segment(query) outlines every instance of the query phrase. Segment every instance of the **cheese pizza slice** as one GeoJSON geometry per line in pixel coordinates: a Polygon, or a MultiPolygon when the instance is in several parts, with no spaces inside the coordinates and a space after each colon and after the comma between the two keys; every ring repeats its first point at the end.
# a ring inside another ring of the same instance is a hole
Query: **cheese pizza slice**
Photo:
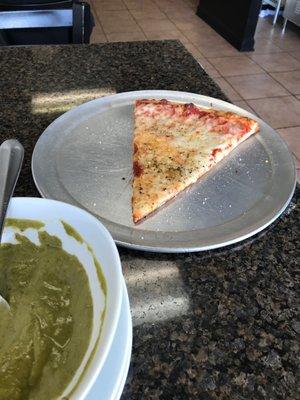
{"type": "Polygon", "coordinates": [[[249,118],[230,112],[225,112],[212,109],[201,108],[192,104],[175,103],[165,100],[144,99],[136,101],[134,113],[135,121],[134,137],[132,214],[135,223],[146,217],[162,205],[199,179],[238,145],[260,129],[257,122],[249,118]]]}

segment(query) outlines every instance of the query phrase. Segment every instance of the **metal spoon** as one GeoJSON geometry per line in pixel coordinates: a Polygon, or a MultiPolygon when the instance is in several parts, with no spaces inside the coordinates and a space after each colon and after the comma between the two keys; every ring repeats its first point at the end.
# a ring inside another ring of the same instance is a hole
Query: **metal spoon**
{"type": "MultiPolygon", "coordinates": [[[[1,241],[2,235],[7,208],[11,197],[14,191],[17,180],[19,176],[24,156],[24,148],[17,140],[11,139],[3,142],[0,147],[0,243],[1,241]]],[[[0,307],[4,306],[10,310],[10,307],[6,300],[0,295],[0,307]]]]}

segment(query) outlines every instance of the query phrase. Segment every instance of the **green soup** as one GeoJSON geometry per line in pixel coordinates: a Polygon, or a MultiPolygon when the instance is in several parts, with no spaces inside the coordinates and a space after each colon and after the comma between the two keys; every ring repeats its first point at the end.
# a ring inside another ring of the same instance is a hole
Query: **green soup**
{"type": "MultiPolygon", "coordinates": [[[[39,232],[40,245],[36,245],[24,236],[17,233],[16,238],[19,244],[2,244],[0,248],[0,294],[10,303],[11,313],[1,306],[0,311],[0,400],[49,400],[58,398],[70,382],[79,366],[86,352],[91,335],[93,318],[93,308],[91,295],[86,272],[77,258],[63,250],[60,239],[43,231],[39,232]]],[[[18,222],[14,220],[12,226],[18,227],[18,222]]],[[[22,222],[18,228],[25,228],[22,222]]]]}

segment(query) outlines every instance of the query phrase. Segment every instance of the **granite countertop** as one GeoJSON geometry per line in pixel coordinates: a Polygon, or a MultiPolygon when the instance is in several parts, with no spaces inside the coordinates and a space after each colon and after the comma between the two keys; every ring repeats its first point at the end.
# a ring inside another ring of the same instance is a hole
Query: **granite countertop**
{"type": "MultiPolygon", "coordinates": [[[[284,215],[265,231],[253,238],[229,248],[201,253],[175,254],[159,254],[139,252],[119,248],[124,273],[129,293],[134,328],[133,355],[122,400],[149,399],[175,400],[196,399],[206,400],[213,399],[275,399],[294,400],[297,396],[298,335],[300,331],[296,308],[296,289],[299,282],[299,187],[284,215]]],[[[176,41],[122,43],[91,45],[6,48],[0,50],[1,89],[0,102],[0,140],[16,136],[24,145],[26,153],[25,162],[15,195],[38,196],[31,176],[30,165],[32,151],[37,139],[50,122],[72,106],[109,93],[143,89],[171,89],[198,93],[226,100],[225,95],[177,40],[176,41]]]]}

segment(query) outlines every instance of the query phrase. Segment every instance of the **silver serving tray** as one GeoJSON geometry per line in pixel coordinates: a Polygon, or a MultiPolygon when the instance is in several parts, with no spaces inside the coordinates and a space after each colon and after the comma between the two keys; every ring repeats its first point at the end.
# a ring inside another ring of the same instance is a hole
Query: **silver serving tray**
{"type": "Polygon", "coordinates": [[[32,172],[37,187],[42,196],[67,202],[84,208],[99,218],[109,230],[115,240],[119,245],[142,250],[161,252],[181,252],[206,250],[225,246],[240,241],[253,235],[265,228],[279,216],[287,206],[292,196],[296,181],[294,162],[286,144],[274,130],[259,118],[236,106],[217,99],[189,93],[157,90],[153,91],[148,90],[117,94],[97,99],[81,105],[72,109],[55,120],[43,133],[36,144],[32,158],[32,172]],[[139,225],[133,225],[131,214],[132,147],[133,127],[133,102],[142,98],[165,98],[172,101],[183,102],[192,102],[199,106],[212,107],[222,110],[235,112],[257,120],[261,127],[260,132],[244,142],[227,157],[196,183],[139,225]]]}

